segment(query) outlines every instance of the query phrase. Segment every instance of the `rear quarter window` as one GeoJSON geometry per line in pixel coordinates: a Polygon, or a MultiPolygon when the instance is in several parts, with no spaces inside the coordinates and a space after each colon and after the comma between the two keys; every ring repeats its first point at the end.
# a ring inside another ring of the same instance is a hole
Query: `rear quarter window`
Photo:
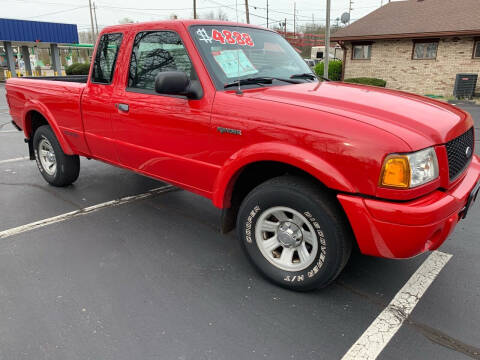
{"type": "Polygon", "coordinates": [[[92,83],[109,84],[112,82],[114,71],[119,49],[121,45],[123,34],[119,33],[114,33],[110,34],[104,34],[100,39],[94,61],[92,77],[92,83]]]}

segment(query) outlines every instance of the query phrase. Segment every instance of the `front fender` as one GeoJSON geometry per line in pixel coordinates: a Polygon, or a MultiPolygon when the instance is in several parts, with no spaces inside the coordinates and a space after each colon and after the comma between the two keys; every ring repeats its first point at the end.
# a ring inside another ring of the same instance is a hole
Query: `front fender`
{"type": "Polygon", "coordinates": [[[23,129],[26,139],[30,139],[32,135],[32,124],[30,115],[30,112],[35,111],[41,114],[46,120],[52,129],[64,153],[69,155],[73,155],[74,153],[71,147],[66,139],[62,133],[55,120],[53,115],[45,105],[38,101],[34,100],[30,100],[26,102],[23,110],[22,117],[23,129]]]}
{"type": "Polygon", "coordinates": [[[234,183],[236,179],[244,167],[255,162],[266,161],[273,161],[287,164],[300,169],[308,173],[317,179],[327,187],[339,191],[353,193],[357,192],[356,188],[350,183],[346,179],[336,168],[317,155],[304,149],[291,145],[280,143],[268,142],[255,144],[242,149],[231,156],[222,167],[216,179],[213,191],[213,196],[212,200],[214,205],[220,208],[226,208],[230,206],[230,198],[234,183]]]}

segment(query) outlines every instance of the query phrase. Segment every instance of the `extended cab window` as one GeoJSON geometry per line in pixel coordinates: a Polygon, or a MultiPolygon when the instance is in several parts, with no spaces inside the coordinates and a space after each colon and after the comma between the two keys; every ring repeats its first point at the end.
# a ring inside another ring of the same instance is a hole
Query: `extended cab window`
{"type": "Polygon", "coordinates": [[[196,77],[193,67],[186,50],[179,36],[175,32],[167,31],[156,31],[152,32],[141,32],[136,35],[133,47],[129,71],[128,86],[130,88],[149,90],[154,90],[155,80],[156,75],[160,72],[169,71],[180,71],[184,72],[192,79],[196,77]]]}
{"type": "Polygon", "coordinates": [[[112,80],[116,61],[123,35],[119,33],[112,34],[107,34],[103,35],[99,42],[94,62],[92,81],[96,83],[110,84],[112,80]]]}

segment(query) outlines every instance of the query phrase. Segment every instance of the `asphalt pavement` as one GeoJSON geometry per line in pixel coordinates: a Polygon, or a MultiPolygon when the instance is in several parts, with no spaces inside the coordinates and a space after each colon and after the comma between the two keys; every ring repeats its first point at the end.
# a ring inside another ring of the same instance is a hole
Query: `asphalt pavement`
{"type": "MultiPolygon", "coordinates": [[[[92,160],[82,159],[80,177],[74,185],[59,189],[46,184],[33,162],[26,160],[27,150],[22,134],[11,126],[3,88],[0,84],[0,230],[17,229],[13,235],[0,238],[0,359],[303,359],[340,359],[380,314],[429,255],[425,254],[409,260],[387,260],[355,254],[337,281],[324,290],[307,293],[295,293],[268,283],[252,268],[242,251],[234,233],[220,235],[219,212],[208,200],[179,189],[170,189],[164,192],[150,192],[166,184],[92,160]],[[93,206],[92,212],[71,215],[38,228],[23,225],[93,206]],[[131,196],[120,203],[104,204],[109,201],[131,196]]],[[[412,313],[380,354],[379,359],[457,359],[480,358],[480,207],[478,203],[439,251],[453,255],[417,304],[412,313]]],[[[472,114],[478,127],[480,123],[480,105],[460,105],[472,114]]]]}

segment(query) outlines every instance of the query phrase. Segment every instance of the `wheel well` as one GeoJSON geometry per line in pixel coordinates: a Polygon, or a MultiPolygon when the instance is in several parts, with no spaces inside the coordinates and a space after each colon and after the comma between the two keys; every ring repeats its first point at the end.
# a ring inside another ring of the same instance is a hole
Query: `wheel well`
{"type": "Polygon", "coordinates": [[[49,125],[48,122],[44,116],[40,113],[36,111],[31,111],[27,114],[26,123],[27,131],[30,139],[32,139],[35,132],[40,126],[45,125],[49,125]]]}
{"type": "Polygon", "coordinates": [[[35,155],[33,145],[33,137],[36,131],[40,126],[44,125],[48,125],[46,118],[40,113],[36,111],[32,110],[32,111],[28,112],[26,116],[25,125],[25,130],[27,138],[26,137],[25,141],[28,145],[29,152],[29,156],[30,160],[35,160],[35,155]]]}
{"type": "Polygon", "coordinates": [[[279,162],[271,161],[263,161],[250,164],[241,169],[239,173],[234,177],[225,195],[230,197],[230,207],[222,210],[222,232],[226,233],[234,229],[239,208],[243,200],[251,190],[262,183],[270,179],[287,174],[299,176],[310,180],[318,184],[322,188],[330,192],[330,190],[316,178],[303,170],[291,165],[279,162]]]}

